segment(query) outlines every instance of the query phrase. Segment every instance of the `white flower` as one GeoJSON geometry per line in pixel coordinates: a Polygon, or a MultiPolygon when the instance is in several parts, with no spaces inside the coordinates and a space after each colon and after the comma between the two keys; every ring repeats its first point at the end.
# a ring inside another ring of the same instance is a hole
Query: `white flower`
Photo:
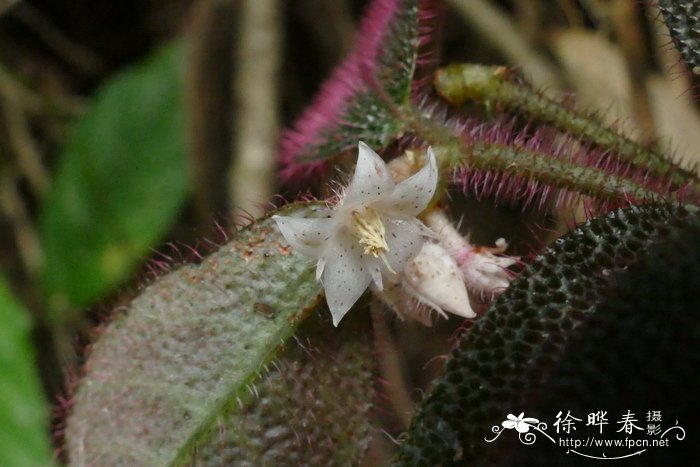
{"type": "Polygon", "coordinates": [[[498,239],[494,248],[475,246],[469,243],[455,228],[443,212],[435,210],[426,216],[426,221],[428,225],[438,236],[442,244],[456,262],[462,272],[465,283],[470,290],[482,293],[491,294],[501,291],[509,286],[511,273],[506,269],[517,262],[517,258],[508,256],[496,256],[506,251],[507,245],[504,239],[498,239]]]}
{"type": "Polygon", "coordinates": [[[426,242],[416,257],[408,263],[404,269],[405,287],[409,293],[421,303],[430,307],[446,318],[445,311],[467,318],[475,318],[476,314],[470,304],[462,273],[455,261],[440,243],[426,242]]]}
{"type": "Polygon", "coordinates": [[[435,193],[438,177],[437,164],[432,150],[428,149],[427,162],[417,173],[397,184],[393,180],[386,164],[370,147],[360,141],[358,160],[354,174],[341,199],[326,218],[302,218],[274,216],[282,234],[292,247],[303,253],[318,258],[316,276],[324,285],[327,302],[336,326],[372,282],[379,291],[384,289],[384,280],[394,283],[401,279],[398,273],[419,252],[423,244],[423,237],[434,235],[415,217],[425,209],[435,193]]]}
{"type": "Polygon", "coordinates": [[[507,288],[511,274],[507,268],[516,262],[516,258],[496,255],[504,252],[507,246],[504,239],[497,240],[495,248],[479,247],[471,245],[457,230],[442,211],[435,209],[423,215],[435,235],[433,239],[426,241],[418,254],[408,262],[401,273],[400,282],[387,287],[377,296],[400,316],[412,318],[428,326],[432,325],[431,310],[435,310],[440,316],[445,317],[447,312],[466,318],[475,318],[476,314],[471,306],[468,290],[490,295],[507,288]]]}
{"type": "Polygon", "coordinates": [[[436,311],[440,316],[447,318],[445,311],[467,318],[474,318],[476,315],[471,307],[461,271],[454,260],[440,244],[433,241],[426,241],[417,255],[407,263],[401,274],[400,282],[386,286],[383,291],[377,294],[380,299],[401,318],[408,317],[420,322],[428,327],[432,324],[431,311],[436,311]]]}
{"type": "Polygon", "coordinates": [[[503,256],[496,256],[506,250],[507,245],[504,239],[501,238],[496,241],[496,247],[473,247],[464,250],[455,257],[464,274],[466,283],[473,290],[485,293],[493,293],[500,292],[507,288],[512,274],[506,269],[516,263],[517,259],[513,257],[503,256]]]}

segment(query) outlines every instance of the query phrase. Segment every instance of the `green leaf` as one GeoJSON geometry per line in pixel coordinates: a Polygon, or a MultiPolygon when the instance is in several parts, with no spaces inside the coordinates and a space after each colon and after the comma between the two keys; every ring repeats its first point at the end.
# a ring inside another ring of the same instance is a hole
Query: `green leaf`
{"type": "MultiPolygon", "coordinates": [[[[587,411],[608,410],[611,420],[627,410],[668,410],[667,426],[677,417],[681,424],[691,424],[700,384],[696,369],[700,361],[700,301],[695,287],[700,271],[700,218],[697,207],[652,205],[621,210],[590,221],[558,240],[529,266],[463,336],[448,365],[444,377],[424,401],[401,446],[396,465],[542,465],[566,463],[566,450],[549,451],[542,457],[536,457],[531,446],[507,460],[513,463],[501,463],[516,450],[517,434],[504,433],[496,442],[487,442],[484,438],[493,438],[507,415],[525,412],[525,416],[537,418],[550,426],[558,410],[571,410],[573,415],[584,419],[587,411]]],[[[687,440],[687,446],[673,446],[680,458],[698,450],[697,440],[687,440]]],[[[661,449],[657,454],[661,461],[643,465],[676,465],[683,462],[668,462],[672,449],[661,449]]]]}
{"type": "Polygon", "coordinates": [[[30,325],[28,314],[13,298],[4,281],[0,277],[0,395],[0,427],[0,465],[8,467],[41,466],[51,464],[51,450],[49,442],[48,413],[46,402],[42,394],[35,366],[34,353],[29,339],[30,325]]]}
{"type": "MultiPolygon", "coordinates": [[[[347,327],[331,328],[327,311],[322,314],[323,325],[304,327],[306,333],[291,342],[299,324],[317,308],[321,298],[321,285],[316,281],[314,261],[291,250],[269,217],[239,232],[231,241],[196,265],[183,266],[150,285],[110,324],[93,347],[67,423],[67,446],[72,465],[216,465],[247,461],[272,465],[284,453],[310,456],[309,449],[317,448],[322,461],[343,458],[341,464],[352,462],[363,452],[368,434],[366,422],[372,384],[367,367],[372,358],[366,332],[349,322],[347,327]],[[303,440],[318,440],[318,444],[293,446],[296,434],[303,440]],[[331,427],[340,420],[347,422],[348,430],[331,427]]],[[[310,216],[321,210],[318,206],[291,205],[283,213],[310,216]]]]}
{"type": "Polygon", "coordinates": [[[44,288],[55,315],[65,308],[88,306],[127,278],[147,250],[161,238],[181,208],[187,189],[183,108],[180,71],[183,53],[182,46],[170,46],[158,52],[144,63],[118,75],[98,91],[91,109],[78,123],[61,156],[53,189],[42,208],[41,219],[41,237],[45,249],[44,288]]]}
{"type": "Polygon", "coordinates": [[[279,358],[275,359],[255,380],[249,383],[249,392],[240,397],[201,431],[196,441],[185,448],[177,464],[210,466],[231,465],[301,465],[313,463],[320,465],[356,465],[366,451],[372,436],[371,411],[373,404],[373,351],[367,314],[355,309],[353,313],[339,328],[333,327],[327,315],[317,313],[304,324],[293,340],[287,342],[279,358]]]}

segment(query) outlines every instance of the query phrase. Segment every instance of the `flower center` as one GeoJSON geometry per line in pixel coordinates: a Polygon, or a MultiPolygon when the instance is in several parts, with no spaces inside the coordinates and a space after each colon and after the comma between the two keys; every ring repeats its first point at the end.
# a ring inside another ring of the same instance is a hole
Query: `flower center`
{"type": "Polygon", "coordinates": [[[353,224],[355,228],[355,235],[358,237],[360,245],[364,246],[364,254],[371,254],[375,257],[379,257],[383,253],[390,250],[386,242],[385,235],[385,228],[378,214],[374,209],[366,208],[362,212],[355,210],[352,211],[353,224]]]}

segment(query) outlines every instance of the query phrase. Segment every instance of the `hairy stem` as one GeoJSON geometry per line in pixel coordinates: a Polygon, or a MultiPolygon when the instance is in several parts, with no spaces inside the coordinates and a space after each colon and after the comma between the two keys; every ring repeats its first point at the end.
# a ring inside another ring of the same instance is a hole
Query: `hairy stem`
{"type": "Polygon", "coordinates": [[[470,99],[484,104],[488,109],[497,106],[529,116],[575,136],[586,142],[590,142],[614,153],[622,161],[644,169],[663,179],[667,178],[677,187],[690,184],[695,191],[700,191],[700,181],[695,174],[683,169],[660,153],[645,147],[615,132],[589,115],[567,108],[560,103],[537,92],[519,80],[505,67],[454,64],[440,70],[436,74],[435,85],[439,94],[451,104],[460,105],[470,99]]]}
{"type": "Polygon", "coordinates": [[[411,128],[422,139],[433,145],[443,171],[465,169],[487,172],[497,172],[513,179],[521,179],[590,196],[598,200],[607,201],[635,199],[648,201],[664,199],[666,195],[642,185],[634,180],[617,175],[612,175],[603,169],[585,166],[564,158],[559,158],[547,153],[514,145],[508,145],[476,140],[469,140],[457,134],[453,130],[421,117],[414,117],[411,122],[411,128]]]}

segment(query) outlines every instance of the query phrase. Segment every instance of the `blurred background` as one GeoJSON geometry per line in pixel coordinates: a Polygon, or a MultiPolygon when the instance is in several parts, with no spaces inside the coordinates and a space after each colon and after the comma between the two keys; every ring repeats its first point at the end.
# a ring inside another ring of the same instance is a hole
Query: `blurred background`
{"type": "MultiPolygon", "coordinates": [[[[37,427],[47,432],[50,407],[60,416],[94,330],[154,277],[185,261],[193,261],[225,240],[227,231],[268,209],[276,193],[293,200],[297,193],[278,184],[276,151],[281,133],[310,102],[325,78],[353,46],[355,30],[367,0],[126,0],[121,2],[0,0],[0,342],[0,419],[21,420],[15,429],[11,422],[0,436],[0,451],[37,427]]],[[[690,164],[700,159],[700,120],[692,74],[681,64],[654,6],[634,0],[446,0],[440,64],[459,62],[516,65],[539,89],[576,96],[577,105],[598,112],[607,121],[645,144],[657,144],[690,164]]],[[[554,224],[553,218],[464,199],[464,214],[477,244],[507,235],[516,252],[526,253],[533,237],[530,226],[554,224]]],[[[429,338],[419,327],[388,328],[402,353],[400,363],[411,382],[408,387],[425,388],[441,367],[432,356],[444,354],[459,322],[443,322],[429,338]]],[[[399,405],[421,397],[418,390],[392,396],[399,405]]]]}

